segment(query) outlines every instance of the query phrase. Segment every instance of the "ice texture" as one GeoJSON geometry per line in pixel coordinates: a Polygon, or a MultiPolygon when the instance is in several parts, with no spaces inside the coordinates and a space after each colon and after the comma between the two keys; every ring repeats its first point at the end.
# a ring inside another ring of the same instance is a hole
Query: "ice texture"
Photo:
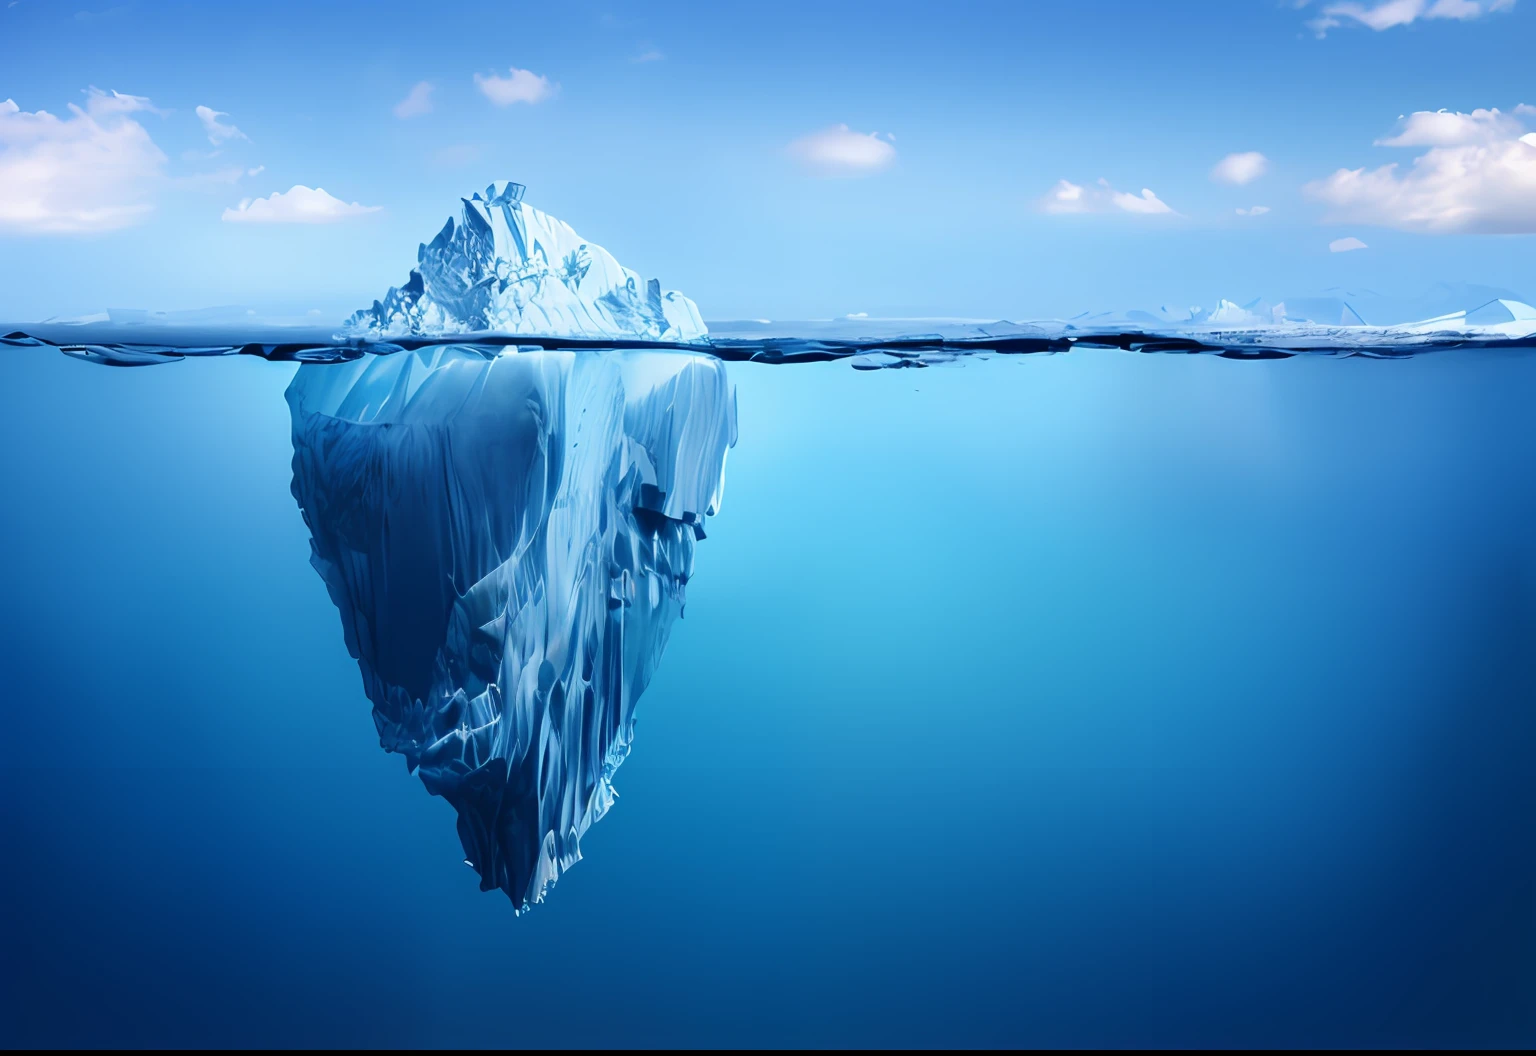
{"type": "Polygon", "coordinates": [[[459,221],[450,218],[432,242],[419,246],[417,266],[404,286],[390,289],[383,299],[352,316],[344,326],[345,334],[372,338],[427,337],[489,332],[524,335],[609,337],[683,343],[701,342],[708,334],[694,302],[676,291],[663,291],[657,279],[645,279],[619,263],[607,250],[582,238],[567,224],[521,202],[521,185],[495,182],[463,202],[459,221]]]}
{"type": "Polygon", "coordinates": [[[312,536],[312,561],[340,612],[347,648],[357,660],[383,748],[402,754],[429,790],[454,806],[466,860],[480,875],[482,889],[503,889],[519,911],[541,900],[549,885],[580,856],[579,838],[613,803],[612,776],[631,748],[636,703],[655,671],[674,621],[681,613],[705,519],[720,508],[726,452],[736,439],[735,396],[720,359],[691,353],[528,351],[441,345],[338,364],[303,364],[286,392],[292,415],[293,491],[312,536]]]}

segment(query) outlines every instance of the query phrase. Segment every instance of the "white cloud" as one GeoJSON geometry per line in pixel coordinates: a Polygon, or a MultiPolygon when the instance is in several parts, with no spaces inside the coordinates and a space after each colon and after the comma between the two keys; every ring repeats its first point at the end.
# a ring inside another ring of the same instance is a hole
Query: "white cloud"
{"type": "Polygon", "coordinates": [[[432,108],[431,95],[435,86],[425,80],[414,85],[405,98],[395,105],[393,112],[397,118],[406,119],[431,112],[432,108]]]}
{"type": "Polygon", "coordinates": [[[895,160],[896,151],[891,142],[893,135],[882,138],[879,133],[862,133],[853,131],[844,123],[799,138],[788,144],[789,153],[813,172],[827,176],[858,176],[871,174],[888,167],[895,160]]]}
{"type": "Polygon", "coordinates": [[[1100,179],[1096,187],[1086,187],[1061,179],[1039,204],[1042,211],[1052,214],[1112,213],[1117,211],[1143,215],[1162,214],[1177,214],[1149,189],[1144,188],[1139,195],[1116,191],[1106,180],[1100,179]]]}
{"type": "Polygon", "coordinates": [[[1090,202],[1086,188],[1061,178],[1042,202],[1042,211],[1059,214],[1095,211],[1090,206],[1090,202]]]}
{"type": "Polygon", "coordinates": [[[1374,169],[1339,169],[1327,178],[1311,182],[1302,189],[1305,195],[1330,207],[1329,221],[1370,224],[1429,233],[1536,233],[1536,133],[1521,134],[1521,125],[1491,109],[1465,114],[1416,114],[1404,120],[1403,131],[1381,143],[1396,146],[1430,146],[1405,169],[1394,162],[1374,169]]]}
{"type": "Polygon", "coordinates": [[[474,74],[474,81],[484,95],[498,106],[506,106],[521,102],[531,104],[538,103],[553,94],[554,87],[547,78],[527,70],[511,67],[508,76],[474,74]]]}
{"type": "Polygon", "coordinates": [[[1324,6],[1319,16],[1308,23],[1320,38],[1330,29],[1347,25],[1362,25],[1377,31],[1411,24],[1419,20],[1471,20],[1493,12],[1512,9],[1516,0],[1377,0],[1371,3],[1357,2],[1330,3],[1324,6]]]}
{"type": "Polygon", "coordinates": [[[647,49],[642,51],[631,60],[633,63],[647,63],[660,61],[664,60],[665,56],[661,51],[654,49],[647,49]]]}
{"type": "Polygon", "coordinates": [[[229,117],[228,113],[214,110],[206,106],[199,105],[195,109],[196,114],[201,121],[210,143],[216,146],[233,139],[247,139],[249,138],[234,125],[220,122],[218,118],[229,117]]]}
{"type": "Polygon", "coordinates": [[[1165,214],[1173,211],[1149,189],[1144,188],[1139,196],[1124,192],[1111,192],[1111,199],[1116,207],[1128,212],[1144,214],[1165,214]]]}
{"type": "Polygon", "coordinates": [[[265,171],[264,165],[259,165],[247,170],[246,175],[252,177],[256,176],[265,171]]]}
{"type": "Polygon", "coordinates": [[[1261,216],[1271,211],[1270,207],[1261,205],[1257,205],[1250,208],[1236,208],[1236,214],[1242,216],[1261,216]]]}
{"type": "Polygon", "coordinates": [[[330,223],[380,211],[381,207],[360,205],[356,202],[346,203],[318,188],[296,185],[287,192],[276,192],[268,197],[242,200],[237,207],[224,210],[221,219],[227,222],[258,223],[290,223],[311,224],[330,223]]]}
{"type": "Polygon", "coordinates": [[[1236,185],[1245,185],[1261,177],[1267,170],[1269,162],[1263,154],[1256,152],[1230,153],[1211,170],[1211,178],[1216,181],[1236,185]]]}
{"type": "MultiPolygon", "coordinates": [[[[1377,140],[1376,145],[1394,147],[1434,147],[1486,142],[1517,137],[1523,129],[1517,119],[1494,108],[1463,113],[1444,110],[1416,112],[1400,119],[1401,127],[1397,135],[1377,140]]],[[[1517,107],[1515,113],[1521,113],[1521,108],[1517,107]]]]}
{"type": "Polygon", "coordinates": [[[88,88],[84,108],[70,103],[71,116],[61,118],[45,111],[25,112],[11,98],[0,102],[0,229],[26,233],[75,233],[111,230],[137,222],[153,208],[149,195],[160,182],[167,159],[141,124],[126,115],[154,109],[146,98],[88,88]]]}
{"type": "Polygon", "coordinates": [[[1329,249],[1331,253],[1341,253],[1367,249],[1368,245],[1356,237],[1346,237],[1329,242],[1329,249]]]}

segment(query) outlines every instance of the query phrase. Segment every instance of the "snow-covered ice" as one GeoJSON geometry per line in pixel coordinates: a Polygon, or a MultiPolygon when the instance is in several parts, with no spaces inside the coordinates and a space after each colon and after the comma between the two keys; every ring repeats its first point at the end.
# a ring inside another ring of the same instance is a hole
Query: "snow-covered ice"
{"type": "Polygon", "coordinates": [[[462,201],[460,220],[450,219],[432,241],[421,245],[408,281],[347,321],[344,333],[369,338],[431,337],[482,332],[552,336],[639,339],[661,342],[695,343],[707,338],[707,330],[693,301],[621,265],[607,250],[581,237],[569,225],[522,202],[522,185],[500,181],[462,201]]]}

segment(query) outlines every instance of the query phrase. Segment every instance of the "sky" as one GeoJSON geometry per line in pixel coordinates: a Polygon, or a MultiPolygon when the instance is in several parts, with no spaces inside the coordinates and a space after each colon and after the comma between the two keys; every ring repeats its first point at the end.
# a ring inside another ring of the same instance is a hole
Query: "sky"
{"type": "Polygon", "coordinates": [[[1106,310],[1307,296],[1342,287],[1408,297],[1437,282],[1479,282],[1536,299],[1536,83],[1530,72],[1536,5],[1532,0],[1191,0],[1177,4],[1099,0],[1062,4],[909,3],[637,4],[221,4],[0,0],[0,277],[0,319],[19,322],[119,307],[171,310],[235,304],[336,319],[405,280],[416,252],[468,194],[499,178],[526,183],[528,202],[557,216],[640,272],[692,296],[707,319],[885,317],[1043,318],[1106,310]]]}

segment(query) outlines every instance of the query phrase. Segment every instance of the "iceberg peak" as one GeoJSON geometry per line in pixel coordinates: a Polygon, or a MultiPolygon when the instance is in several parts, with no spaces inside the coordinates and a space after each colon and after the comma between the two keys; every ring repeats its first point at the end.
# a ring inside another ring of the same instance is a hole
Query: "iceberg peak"
{"type": "Polygon", "coordinates": [[[606,249],[581,237],[569,225],[522,202],[524,185],[500,180],[464,200],[458,221],[451,217],[431,242],[422,244],[407,282],[352,316],[343,327],[347,335],[376,338],[433,337],[490,332],[529,335],[693,343],[707,339],[707,330],[693,301],[621,265],[606,249]]]}

